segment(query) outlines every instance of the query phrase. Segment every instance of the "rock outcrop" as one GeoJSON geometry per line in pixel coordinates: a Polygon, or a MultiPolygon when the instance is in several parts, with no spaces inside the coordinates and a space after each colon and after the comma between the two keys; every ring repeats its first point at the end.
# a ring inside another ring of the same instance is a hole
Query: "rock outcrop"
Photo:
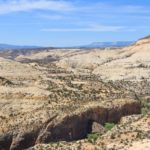
{"type": "Polygon", "coordinates": [[[91,133],[92,131],[92,126],[93,122],[96,122],[102,125],[107,122],[111,122],[118,123],[122,116],[124,116],[134,114],[139,114],[140,112],[140,105],[138,102],[134,101],[130,101],[129,103],[126,103],[121,106],[115,105],[117,106],[114,105],[110,107],[103,107],[99,106],[93,107],[90,108],[85,111],[75,115],[69,116],[64,117],[62,121],[59,121],[59,123],[55,123],[53,124],[50,122],[45,129],[45,131],[38,137],[36,142],[39,143],[47,143],[47,142],[63,140],[68,141],[81,139],[86,137],[88,133],[91,133]]]}
{"type": "Polygon", "coordinates": [[[10,81],[0,76],[0,86],[10,86],[14,84],[10,81]]]}
{"type": "Polygon", "coordinates": [[[57,118],[56,116],[47,121],[43,124],[39,124],[37,130],[34,126],[32,130],[16,130],[13,134],[9,134],[4,136],[0,136],[1,137],[0,144],[0,148],[6,150],[10,148],[12,150],[24,149],[35,145],[40,143],[44,143],[62,141],[67,141],[78,140],[86,137],[88,133],[92,133],[92,126],[94,122],[98,122],[97,123],[102,125],[106,122],[111,122],[118,123],[122,116],[124,116],[134,114],[139,114],[140,112],[140,105],[141,104],[136,101],[132,100],[115,100],[113,104],[108,102],[104,105],[92,106],[88,106],[84,111],[76,112],[72,113],[71,115],[67,115],[61,118],[57,118]]]}
{"type": "Polygon", "coordinates": [[[92,142],[91,139],[83,139],[79,141],[67,142],[61,141],[56,143],[42,144],[35,145],[35,146],[28,149],[29,150],[40,150],[59,149],[60,147],[63,149],[72,149],[77,150],[75,149],[86,150],[96,150],[94,149],[101,150],[113,150],[111,149],[118,150],[128,150],[126,149],[133,150],[149,150],[150,148],[150,116],[146,115],[130,115],[132,116],[127,116],[122,118],[121,121],[110,130],[99,136],[92,142]]]}
{"type": "Polygon", "coordinates": [[[92,124],[92,128],[91,132],[94,133],[104,134],[106,131],[106,129],[100,124],[96,122],[93,122],[92,124]]]}

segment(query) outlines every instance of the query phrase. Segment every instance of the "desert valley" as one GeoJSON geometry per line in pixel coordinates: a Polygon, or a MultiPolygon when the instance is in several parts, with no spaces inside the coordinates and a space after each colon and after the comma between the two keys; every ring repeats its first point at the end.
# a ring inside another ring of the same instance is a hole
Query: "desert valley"
{"type": "Polygon", "coordinates": [[[0,51],[0,150],[20,150],[24,149],[33,150],[82,150],[150,150],[150,59],[150,36],[138,40],[134,44],[124,47],[107,48],[101,49],[96,48],[88,49],[67,49],[45,48],[22,50],[8,50],[0,51]]]}

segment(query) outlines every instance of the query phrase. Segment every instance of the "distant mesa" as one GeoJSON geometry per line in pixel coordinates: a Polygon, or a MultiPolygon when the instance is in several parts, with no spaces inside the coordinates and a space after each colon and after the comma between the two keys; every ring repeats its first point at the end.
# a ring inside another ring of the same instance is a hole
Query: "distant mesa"
{"type": "MultiPolygon", "coordinates": [[[[124,47],[129,46],[136,43],[137,44],[141,43],[148,42],[150,41],[150,35],[145,37],[144,37],[138,40],[137,42],[133,41],[124,41],[108,42],[94,42],[90,44],[77,46],[67,47],[58,47],[61,48],[113,48],[124,47]]],[[[20,45],[4,44],[0,44],[0,50],[7,50],[22,49],[32,49],[47,48],[59,48],[57,47],[45,47],[41,46],[27,45],[20,45]]]]}
{"type": "Polygon", "coordinates": [[[31,46],[23,45],[25,46],[18,45],[4,44],[0,44],[0,50],[4,50],[13,49],[28,49],[39,48],[43,48],[40,46],[31,46]]]}
{"type": "Polygon", "coordinates": [[[111,47],[109,48],[116,47],[123,47],[128,46],[134,43],[134,41],[117,41],[115,42],[95,42],[88,45],[81,46],[82,49],[82,47],[85,48],[104,48],[111,47]]]}
{"type": "MultiPolygon", "coordinates": [[[[104,48],[111,47],[109,48],[118,47],[123,47],[128,46],[134,43],[133,41],[118,41],[116,42],[96,42],[90,43],[92,44],[78,46],[66,47],[64,48],[104,48]]],[[[18,45],[4,44],[0,44],[0,50],[7,50],[22,49],[34,49],[41,48],[45,48],[47,47],[37,46],[23,45],[24,46],[18,45]]]]}

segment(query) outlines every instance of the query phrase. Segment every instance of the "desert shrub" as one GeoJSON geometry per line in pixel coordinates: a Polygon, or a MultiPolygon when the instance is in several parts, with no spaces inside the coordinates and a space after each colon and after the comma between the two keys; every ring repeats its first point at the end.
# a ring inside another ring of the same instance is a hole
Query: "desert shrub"
{"type": "Polygon", "coordinates": [[[145,115],[148,114],[150,114],[150,103],[148,99],[143,99],[141,98],[140,100],[142,108],[141,109],[141,113],[145,115]]]}
{"type": "Polygon", "coordinates": [[[113,123],[105,123],[104,127],[108,130],[110,130],[116,125],[113,123]]]}
{"type": "Polygon", "coordinates": [[[98,138],[100,136],[99,133],[91,133],[87,135],[87,138],[89,142],[94,143],[98,138]]]}
{"type": "Polygon", "coordinates": [[[142,114],[147,115],[145,114],[150,114],[150,110],[147,108],[142,108],[141,111],[142,114]]]}

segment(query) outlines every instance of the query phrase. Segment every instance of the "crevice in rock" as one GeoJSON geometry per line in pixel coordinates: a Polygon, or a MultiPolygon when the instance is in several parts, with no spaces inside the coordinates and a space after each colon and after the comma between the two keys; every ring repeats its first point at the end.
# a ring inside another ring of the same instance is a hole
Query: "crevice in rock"
{"type": "Polygon", "coordinates": [[[0,136],[0,150],[9,150],[10,147],[12,142],[12,134],[8,134],[10,133],[0,136]]]}
{"type": "Polygon", "coordinates": [[[86,131],[87,129],[87,134],[91,133],[92,132],[92,128],[94,121],[92,120],[88,120],[87,124],[87,128],[86,131]]]}
{"type": "MultiPolygon", "coordinates": [[[[45,143],[63,141],[72,141],[81,139],[86,138],[88,134],[92,132],[93,128],[93,124],[97,123],[96,124],[97,127],[98,125],[98,130],[100,130],[100,124],[103,125],[107,122],[109,122],[118,123],[123,116],[135,114],[139,114],[141,109],[140,102],[139,104],[136,100],[134,102],[122,105],[123,106],[109,107],[102,107],[98,106],[92,107],[84,111],[77,114],[73,114],[69,116],[66,116],[60,120],[57,120],[57,118],[53,118],[48,120],[48,121],[41,125],[39,125],[39,128],[29,132],[25,131],[23,133],[19,133],[14,137],[13,138],[11,143],[10,150],[16,150],[28,148],[37,144],[41,143],[45,143]]],[[[7,149],[8,146],[5,144],[9,141],[4,138],[3,145],[2,149],[7,149]]],[[[10,144],[10,139],[9,142],[10,144]]]]}
{"type": "Polygon", "coordinates": [[[37,143],[44,143],[60,141],[70,141],[82,139],[86,137],[88,133],[90,133],[92,130],[92,126],[93,122],[96,122],[103,125],[107,122],[109,122],[118,123],[120,120],[122,116],[130,115],[135,114],[139,114],[140,112],[140,105],[138,102],[134,102],[136,103],[126,104],[121,107],[108,108],[98,107],[91,108],[88,110],[78,115],[68,116],[63,119],[59,124],[56,124],[52,126],[50,122],[47,126],[47,130],[43,133],[38,137],[37,143]]]}

